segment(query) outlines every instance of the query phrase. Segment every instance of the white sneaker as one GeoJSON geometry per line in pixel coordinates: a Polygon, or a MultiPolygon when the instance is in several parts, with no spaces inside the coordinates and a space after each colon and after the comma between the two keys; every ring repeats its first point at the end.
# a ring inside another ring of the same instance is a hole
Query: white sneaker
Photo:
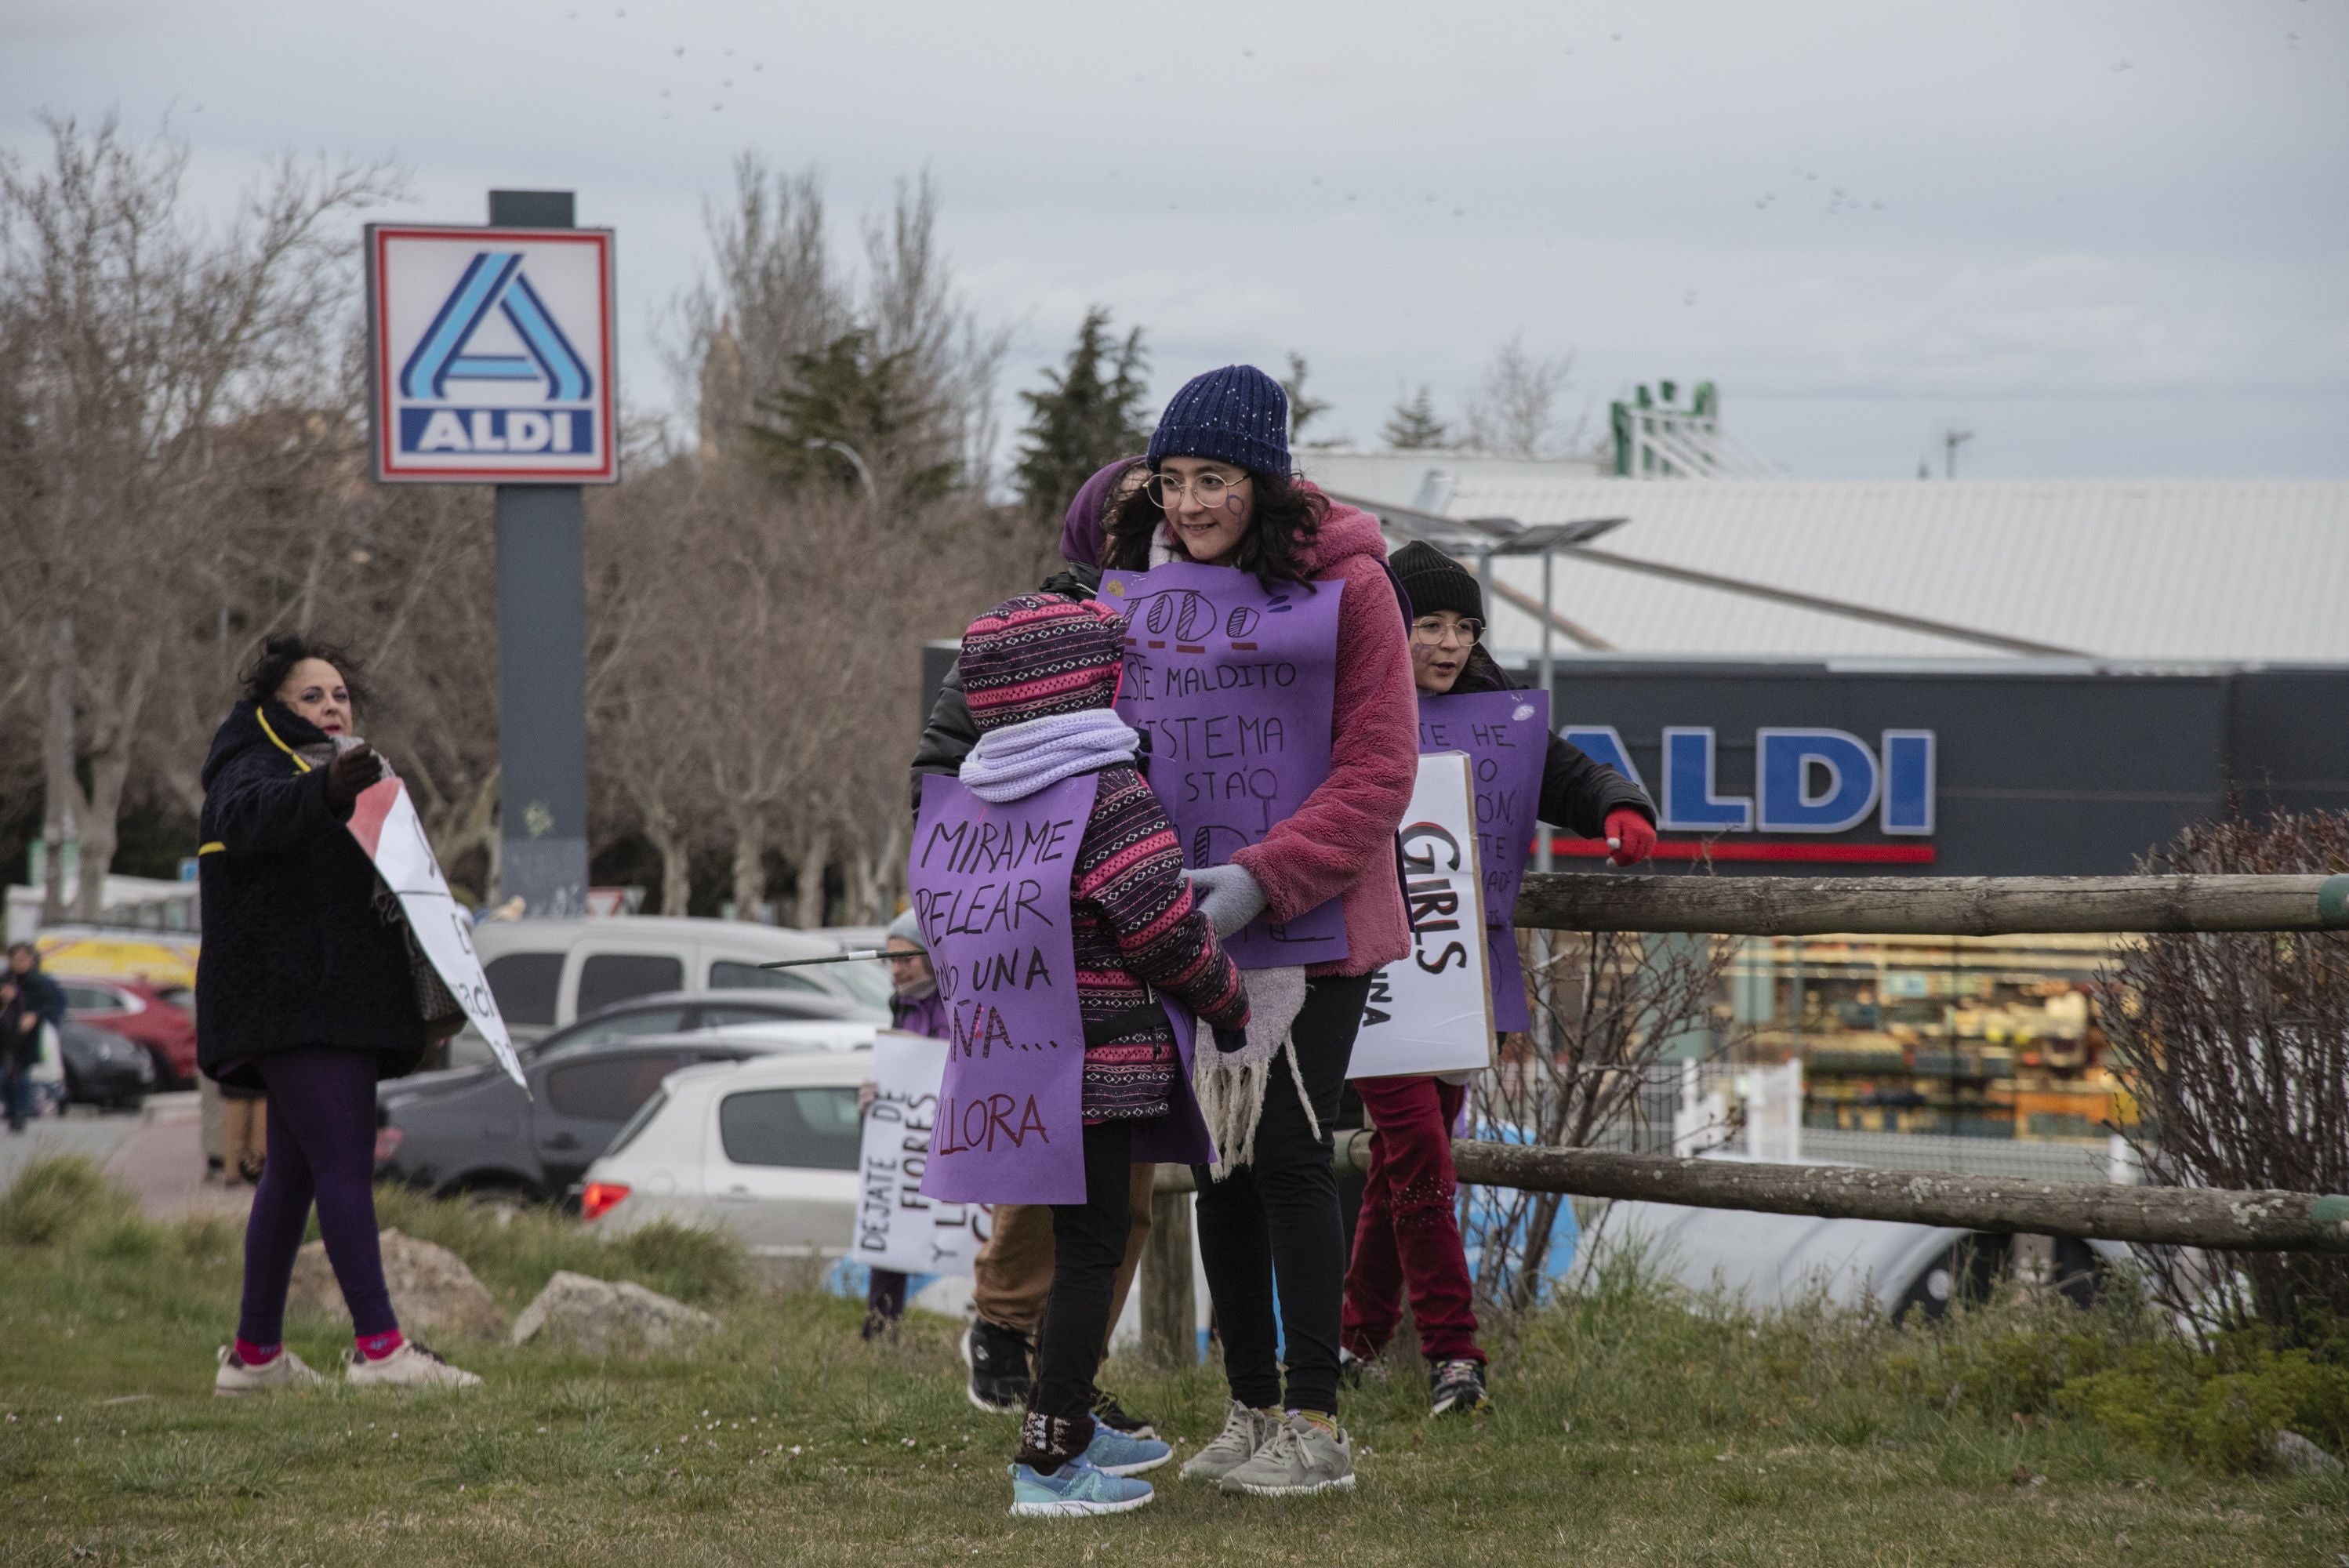
{"type": "Polygon", "coordinates": [[[412,1341],[407,1341],[388,1356],[371,1361],[353,1352],[346,1352],[346,1382],[353,1387],[413,1387],[468,1388],[481,1386],[483,1380],[477,1375],[454,1367],[437,1354],[412,1341]]]}
{"type": "Polygon", "coordinates": [[[219,1351],[214,1392],[218,1397],[237,1397],[287,1388],[310,1388],[323,1387],[327,1379],[306,1365],[289,1348],[282,1348],[273,1359],[257,1367],[247,1366],[236,1357],[233,1347],[223,1346],[219,1351]]]}
{"type": "Polygon", "coordinates": [[[1216,1482],[1249,1461],[1284,1426],[1284,1418],[1278,1411],[1255,1409],[1235,1399],[1231,1402],[1225,1428],[1183,1467],[1179,1474],[1183,1480],[1216,1482]]]}
{"type": "Polygon", "coordinates": [[[1218,1484],[1224,1492],[1269,1496],[1308,1495],[1329,1491],[1350,1491],[1355,1485],[1350,1440],[1343,1429],[1327,1429],[1300,1413],[1294,1413],[1248,1460],[1223,1476],[1218,1484]]]}

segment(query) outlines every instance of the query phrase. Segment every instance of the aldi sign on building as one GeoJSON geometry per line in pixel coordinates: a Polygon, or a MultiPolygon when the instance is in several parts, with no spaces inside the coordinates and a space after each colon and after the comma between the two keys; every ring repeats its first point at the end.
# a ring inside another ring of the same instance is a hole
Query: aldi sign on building
{"type": "Polygon", "coordinates": [[[616,480],[612,232],[374,224],[367,232],[374,469],[379,480],[579,484],[616,480]]]}

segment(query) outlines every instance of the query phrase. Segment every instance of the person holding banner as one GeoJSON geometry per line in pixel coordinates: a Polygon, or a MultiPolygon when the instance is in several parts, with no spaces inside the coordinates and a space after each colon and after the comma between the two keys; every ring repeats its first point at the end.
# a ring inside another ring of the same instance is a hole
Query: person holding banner
{"type": "MultiPolygon", "coordinates": [[[[1537,799],[1539,818],[1609,842],[1613,863],[1625,867],[1645,859],[1655,842],[1654,808],[1636,784],[1557,736],[1546,721],[1546,696],[1526,707],[1543,709],[1547,748],[1514,747],[1508,720],[1535,714],[1469,707],[1466,697],[1512,689],[1507,678],[1479,642],[1485,623],[1481,587],[1474,574],[1423,542],[1399,549],[1390,563],[1412,603],[1411,655],[1426,749],[1467,748],[1489,788],[1480,789],[1479,818],[1500,830],[1480,837],[1480,851],[1499,863],[1485,865],[1486,885],[1507,899],[1492,909],[1495,1024],[1504,1031],[1528,1027],[1510,916],[1534,823],[1511,820],[1537,799]],[[1539,769],[1535,779],[1511,777],[1528,763],[1539,769]]],[[[1342,1346],[1350,1371],[1375,1359],[1394,1334],[1406,1292],[1431,1378],[1432,1416],[1472,1413],[1486,1406],[1485,1354],[1477,1343],[1470,1278],[1455,1211],[1456,1178],[1450,1144],[1466,1088],[1437,1076],[1358,1078],[1354,1084],[1374,1130],[1345,1287],[1342,1346]]]]}
{"type": "Polygon", "coordinates": [[[1168,1444],[1115,1431],[1092,1415],[1114,1284],[1130,1228],[1131,1171],[1139,1161],[1204,1158],[1208,1145],[1187,1077],[1193,1014],[1216,1027],[1244,1027],[1249,1006],[1237,970],[1183,880],[1180,851],[1164,810],[1133,766],[1141,738],[1110,711],[1121,679],[1123,621],[1096,603],[1031,593],[1013,598],[970,624],[959,666],[978,739],[955,778],[926,777],[908,872],[912,899],[947,1014],[949,1050],[921,1191],[942,1200],[1051,1205],[1054,1266],[1013,1476],[1013,1514],[1053,1517],[1126,1511],[1151,1501],[1151,1486],[1133,1478],[1172,1457],[1168,1444]]]}
{"type": "MultiPolygon", "coordinates": [[[[908,910],[893,921],[885,933],[885,950],[894,987],[890,1004],[893,1028],[934,1038],[947,1037],[947,1019],[913,911],[908,910]]],[[[866,1315],[861,1336],[870,1341],[888,1331],[902,1316],[906,1304],[908,1275],[900,1271],[876,1267],[870,1269],[866,1315]]],[[[871,1109],[877,1086],[870,1081],[860,1087],[860,1114],[871,1109]]]]}
{"type": "Polygon", "coordinates": [[[281,1342],[288,1280],[315,1198],[327,1255],[354,1321],[355,1348],[345,1365],[351,1386],[469,1387],[481,1382],[402,1336],[384,1282],[372,1191],[378,1080],[415,1070],[428,1041],[404,923],[384,917],[377,869],[347,827],[361,793],[385,774],[382,758],[352,737],[353,696],[343,651],[295,635],[274,635],[245,676],[243,693],[217,732],[204,767],[199,871],[204,939],[195,977],[201,1070],[224,1086],[266,1091],[268,1155],[246,1229],[243,1302],[234,1346],[220,1350],[214,1392],[230,1396],[319,1385],[325,1380],[281,1342]]]}
{"type": "Polygon", "coordinates": [[[1195,377],[1172,398],[1149,443],[1150,480],[1112,519],[1101,597],[1128,608],[1126,686],[1119,709],[1151,739],[1151,780],[1180,834],[1192,880],[1246,974],[1253,1022],[1202,1048],[1197,1082],[1219,1159],[1196,1170],[1199,1234],[1232,1399],[1224,1430],[1184,1468],[1185,1478],[1257,1495],[1298,1495],[1353,1486],[1351,1447],[1336,1417],[1344,1235],[1330,1154],[1339,1099],[1374,972],[1411,951],[1394,839],[1415,782],[1415,714],[1405,620],[1375,519],[1330,501],[1290,469],[1287,394],[1259,368],[1233,365],[1195,377]]]}

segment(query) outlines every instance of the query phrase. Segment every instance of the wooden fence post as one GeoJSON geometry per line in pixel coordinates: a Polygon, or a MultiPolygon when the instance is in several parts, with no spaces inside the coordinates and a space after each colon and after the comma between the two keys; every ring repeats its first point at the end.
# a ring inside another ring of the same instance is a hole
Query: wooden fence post
{"type": "Polygon", "coordinates": [[[1193,1285],[1193,1214],[1187,1170],[1176,1167],[1185,1180],[1183,1191],[1168,1191],[1163,1178],[1167,1167],[1161,1167],[1162,1181],[1153,1202],[1153,1220],[1136,1284],[1141,1298],[1141,1336],[1143,1357],[1157,1366],[1177,1368],[1192,1366],[1196,1362],[1196,1316],[1193,1285]]]}

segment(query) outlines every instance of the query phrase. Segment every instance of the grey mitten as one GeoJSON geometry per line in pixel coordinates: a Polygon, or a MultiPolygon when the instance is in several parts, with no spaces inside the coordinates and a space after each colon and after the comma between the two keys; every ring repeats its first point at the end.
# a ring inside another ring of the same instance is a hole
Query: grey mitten
{"type": "Polygon", "coordinates": [[[1229,863],[1184,872],[1190,882],[1195,903],[1207,916],[1218,937],[1226,937],[1240,930],[1266,910],[1268,899],[1256,879],[1240,864],[1229,863]]]}

